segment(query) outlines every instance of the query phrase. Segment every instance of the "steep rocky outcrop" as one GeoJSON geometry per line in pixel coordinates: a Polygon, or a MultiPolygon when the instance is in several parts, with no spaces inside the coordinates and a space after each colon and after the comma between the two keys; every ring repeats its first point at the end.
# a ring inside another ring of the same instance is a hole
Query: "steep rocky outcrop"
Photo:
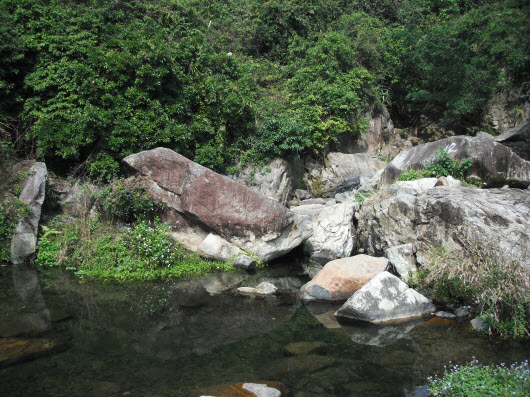
{"type": "Polygon", "coordinates": [[[301,296],[304,301],[343,301],[349,298],[353,293],[359,289],[375,275],[385,270],[389,262],[386,258],[381,257],[377,258],[366,255],[358,255],[351,257],[339,259],[327,263],[315,277],[301,288],[301,296]]]}
{"type": "Polygon", "coordinates": [[[296,226],[288,209],[276,201],[258,194],[229,178],[221,175],[193,162],[171,150],[163,148],[158,148],[126,157],[123,161],[129,167],[154,181],[149,191],[183,217],[190,223],[198,226],[205,231],[218,235],[237,247],[254,253],[264,262],[285,254],[302,242],[302,235],[296,226]]]}
{"type": "Polygon", "coordinates": [[[416,146],[401,153],[392,160],[385,169],[380,180],[384,183],[391,183],[398,179],[401,173],[414,169],[424,168],[427,162],[433,162],[437,153],[442,149],[447,150],[451,157],[457,160],[472,158],[472,165],[469,172],[485,181],[494,180],[504,180],[513,179],[525,182],[530,182],[530,163],[521,158],[509,148],[493,140],[483,136],[472,137],[468,136],[454,136],[445,139],[416,146]]]}
{"type": "Polygon", "coordinates": [[[436,187],[428,189],[397,189],[394,184],[384,189],[362,208],[359,228],[362,232],[360,238],[367,253],[374,255],[383,255],[387,249],[398,245],[412,243],[416,248],[416,258],[419,264],[424,264],[432,247],[445,247],[450,250],[462,250],[460,238],[465,238],[482,247],[502,252],[507,258],[517,260],[527,255],[530,244],[530,216],[530,191],[517,189],[487,189],[444,187],[436,187]]]}
{"type": "Polygon", "coordinates": [[[353,220],[354,213],[359,210],[359,205],[351,201],[333,205],[321,205],[317,204],[309,205],[303,205],[291,208],[295,216],[294,218],[299,228],[308,236],[303,243],[303,250],[310,258],[323,264],[331,260],[350,256],[353,250],[356,246],[356,235],[353,220]]]}
{"type": "Polygon", "coordinates": [[[45,197],[45,193],[47,169],[45,164],[41,162],[37,162],[29,169],[29,175],[24,182],[19,200],[27,205],[29,211],[27,217],[20,219],[16,228],[11,244],[11,262],[15,264],[23,263],[29,256],[35,253],[37,239],[38,227],[40,219],[42,206],[45,197]]]}

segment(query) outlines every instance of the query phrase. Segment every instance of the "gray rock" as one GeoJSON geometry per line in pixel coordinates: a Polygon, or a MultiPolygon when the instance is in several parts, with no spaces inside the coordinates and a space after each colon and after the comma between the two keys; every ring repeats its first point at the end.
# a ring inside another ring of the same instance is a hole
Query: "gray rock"
{"type": "Polygon", "coordinates": [[[412,318],[431,313],[435,310],[434,305],[425,297],[409,287],[402,281],[398,278],[387,272],[383,272],[378,274],[348,299],[344,305],[336,312],[335,316],[374,323],[379,323],[387,321],[412,318]]]}
{"type": "Polygon", "coordinates": [[[481,319],[477,317],[477,318],[472,319],[470,322],[474,330],[481,332],[486,332],[488,331],[488,327],[485,322],[481,319]]]}
{"type": "Polygon", "coordinates": [[[451,319],[456,317],[456,315],[445,311],[437,311],[436,313],[435,311],[435,316],[440,318],[444,318],[451,319]]]}
{"type": "Polygon", "coordinates": [[[233,176],[234,179],[250,188],[251,190],[264,196],[275,200],[285,205],[293,195],[298,179],[300,179],[303,173],[301,164],[277,158],[273,160],[265,167],[261,169],[256,169],[250,165],[239,173],[233,176]]]}
{"type": "Polygon", "coordinates": [[[460,240],[462,236],[483,247],[490,247],[501,252],[510,260],[520,260],[528,254],[530,222],[530,191],[515,189],[488,189],[438,187],[423,191],[405,191],[385,189],[379,194],[373,197],[369,204],[363,206],[358,228],[361,232],[360,238],[367,252],[372,255],[381,255],[390,247],[413,242],[416,248],[416,259],[419,265],[424,265],[433,247],[445,247],[450,250],[463,252],[460,240]]]}
{"type": "Polygon", "coordinates": [[[530,162],[530,121],[526,121],[513,128],[510,129],[504,133],[495,138],[495,140],[510,148],[522,158],[530,162]]]}
{"type": "Polygon", "coordinates": [[[28,206],[29,212],[28,216],[19,220],[11,242],[11,262],[15,264],[23,263],[29,256],[35,253],[37,239],[38,227],[40,219],[42,205],[44,201],[47,170],[46,165],[41,162],[37,162],[31,168],[28,176],[24,182],[19,200],[28,206]]]}
{"type": "Polygon", "coordinates": [[[440,186],[459,187],[463,184],[462,183],[461,181],[456,179],[451,176],[446,176],[448,177],[440,177],[436,183],[435,185],[436,187],[440,186]]]}
{"type": "Polygon", "coordinates": [[[75,217],[83,217],[88,216],[95,202],[94,194],[98,190],[96,186],[88,183],[83,184],[76,182],[64,195],[58,203],[61,209],[62,213],[75,217]]]}
{"type": "Polygon", "coordinates": [[[335,204],[336,203],[335,199],[331,198],[323,199],[325,198],[309,198],[311,199],[307,199],[300,202],[300,206],[325,205],[335,204]]]}
{"type": "Polygon", "coordinates": [[[491,139],[483,137],[454,136],[445,139],[416,146],[401,153],[388,164],[382,175],[382,183],[391,183],[399,178],[400,174],[411,169],[419,169],[424,168],[426,162],[433,162],[437,153],[442,149],[447,150],[451,157],[457,160],[462,160],[466,158],[471,158],[473,163],[469,172],[479,177],[484,181],[493,180],[497,181],[511,179],[530,183],[530,162],[524,160],[507,147],[491,139]]]}
{"type": "Polygon", "coordinates": [[[313,195],[318,196],[320,195],[333,197],[337,193],[350,190],[358,187],[361,183],[363,178],[370,178],[378,171],[384,168],[386,164],[372,155],[365,153],[348,154],[344,153],[329,153],[325,160],[325,167],[315,166],[311,172],[305,176],[306,185],[311,187],[313,195]]]}
{"type": "Polygon", "coordinates": [[[306,200],[312,198],[311,193],[306,190],[298,189],[295,190],[295,195],[298,200],[303,201],[301,200],[306,200]]]}
{"type": "Polygon", "coordinates": [[[338,203],[349,202],[353,202],[355,197],[355,192],[353,191],[348,191],[341,193],[337,193],[335,196],[335,201],[338,203]]]}
{"type": "Polygon", "coordinates": [[[282,393],[278,389],[262,384],[249,383],[245,383],[242,387],[243,389],[248,391],[252,393],[257,397],[281,397],[282,393]]]}
{"type": "Polygon", "coordinates": [[[274,284],[267,282],[262,282],[255,287],[240,287],[236,290],[241,294],[254,296],[259,295],[263,296],[264,295],[273,295],[277,290],[276,286],[274,284]]]}
{"type": "Polygon", "coordinates": [[[312,260],[323,263],[336,259],[350,256],[356,245],[356,235],[353,220],[355,209],[358,208],[358,204],[351,202],[328,206],[314,205],[303,206],[292,208],[296,224],[306,237],[303,242],[303,250],[312,260]]]}
{"type": "Polygon", "coordinates": [[[404,282],[408,283],[410,274],[414,274],[417,270],[415,256],[414,257],[415,250],[414,245],[409,243],[389,248],[385,251],[385,255],[390,262],[390,266],[385,270],[389,271],[392,270],[392,273],[397,273],[404,282]]]}
{"type": "Polygon", "coordinates": [[[237,257],[231,262],[234,267],[249,271],[254,270],[257,264],[257,261],[251,257],[250,257],[246,255],[241,255],[237,257]]]}
{"type": "Polygon", "coordinates": [[[463,317],[468,316],[471,312],[471,311],[470,307],[466,306],[464,306],[457,308],[455,311],[455,315],[458,317],[463,317]]]}
{"type": "Polygon", "coordinates": [[[382,169],[378,171],[371,177],[365,177],[361,178],[361,182],[359,188],[356,190],[361,193],[367,193],[376,190],[379,186],[381,182],[381,177],[384,170],[385,169],[382,169]]]}
{"type": "Polygon", "coordinates": [[[242,254],[242,251],[235,245],[230,243],[224,239],[217,235],[210,233],[200,244],[197,251],[201,256],[211,259],[225,262],[237,255],[242,254]]]}

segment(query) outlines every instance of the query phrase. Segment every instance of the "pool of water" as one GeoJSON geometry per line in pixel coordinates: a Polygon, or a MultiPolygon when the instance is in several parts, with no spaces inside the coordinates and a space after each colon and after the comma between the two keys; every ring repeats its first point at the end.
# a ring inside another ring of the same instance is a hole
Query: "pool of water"
{"type": "MultiPolygon", "coordinates": [[[[463,363],[475,357],[484,363],[521,361],[529,358],[530,346],[516,343],[492,343],[475,335],[467,322],[418,321],[380,326],[338,323],[332,315],[336,305],[300,305],[292,289],[285,289],[281,295],[264,299],[236,295],[230,292],[211,294],[212,285],[236,283],[247,277],[238,275],[187,282],[145,283],[132,286],[103,286],[79,282],[63,274],[43,282],[33,270],[4,267],[1,272],[0,297],[1,306],[0,329],[4,337],[22,333],[49,337],[66,343],[64,351],[0,369],[0,396],[188,396],[191,390],[218,384],[238,382],[276,381],[288,386],[292,396],[404,396],[426,383],[427,376],[441,373],[448,362],[463,363]],[[286,352],[286,346],[300,342],[320,342],[316,351],[306,355],[292,355],[286,352]]],[[[245,280],[248,285],[258,281],[256,277],[245,280]]]]}

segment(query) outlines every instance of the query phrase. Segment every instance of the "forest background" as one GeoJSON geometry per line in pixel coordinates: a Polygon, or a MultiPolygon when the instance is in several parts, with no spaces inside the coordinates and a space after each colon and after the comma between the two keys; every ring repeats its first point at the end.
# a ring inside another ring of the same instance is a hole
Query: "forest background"
{"type": "Polygon", "coordinates": [[[2,158],[15,154],[43,159],[51,169],[88,176],[107,182],[119,175],[119,161],[129,154],[159,146],[166,146],[205,166],[222,173],[235,172],[237,165],[262,162],[272,157],[309,156],[320,158],[337,147],[343,137],[355,137],[367,128],[367,115],[386,106],[398,127],[417,126],[422,116],[458,133],[467,133],[480,124],[486,105],[498,93],[526,92],[530,87],[530,4],[524,0],[287,0],[157,0],[0,0],[0,147],[2,158]]]}

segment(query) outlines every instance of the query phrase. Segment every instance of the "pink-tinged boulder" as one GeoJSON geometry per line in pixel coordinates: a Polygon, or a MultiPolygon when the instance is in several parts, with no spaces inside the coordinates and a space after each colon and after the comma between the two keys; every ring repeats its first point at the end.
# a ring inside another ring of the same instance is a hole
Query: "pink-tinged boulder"
{"type": "Polygon", "coordinates": [[[152,180],[156,185],[149,192],[159,192],[157,197],[184,217],[204,230],[222,237],[230,243],[240,248],[254,253],[263,261],[268,261],[287,253],[302,242],[302,235],[293,220],[291,212],[281,204],[257,193],[229,178],[216,173],[192,161],[169,149],[157,148],[128,156],[123,160],[125,164],[152,180]]]}
{"type": "Polygon", "coordinates": [[[384,271],[389,263],[388,259],[381,257],[373,257],[366,255],[358,255],[351,257],[338,259],[327,263],[317,275],[308,283],[301,288],[302,298],[305,301],[345,301],[377,274],[384,271]]]}

